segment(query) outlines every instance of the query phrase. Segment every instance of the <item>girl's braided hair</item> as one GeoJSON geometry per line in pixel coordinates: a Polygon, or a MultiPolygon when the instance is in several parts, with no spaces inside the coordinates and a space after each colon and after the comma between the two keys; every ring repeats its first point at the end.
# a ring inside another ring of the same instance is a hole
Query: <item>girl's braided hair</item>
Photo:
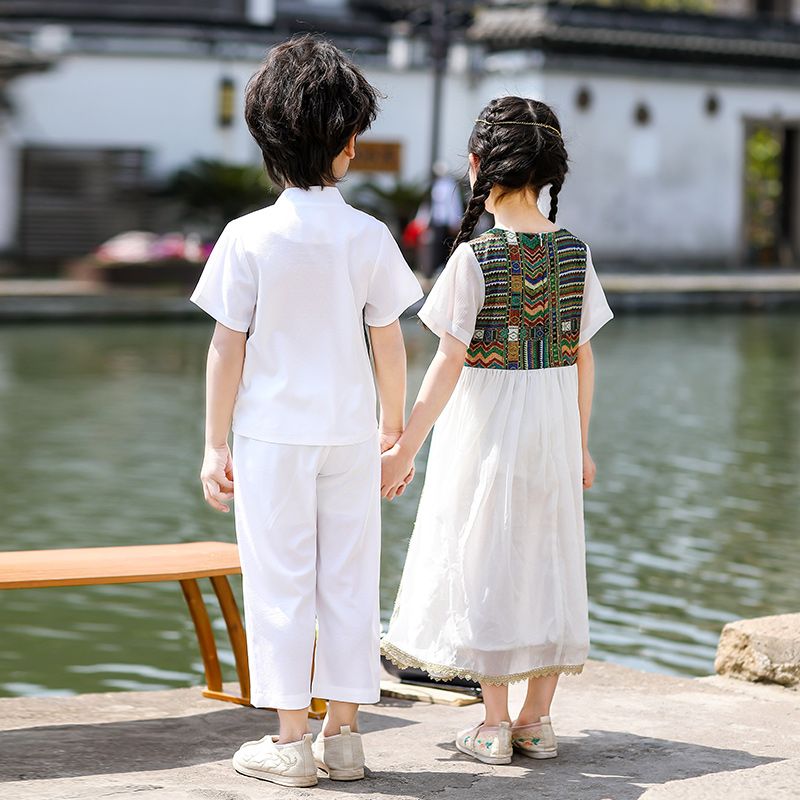
{"type": "Polygon", "coordinates": [[[453,250],[469,239],[483,212],[492,187],[498,186],[502,194],[529,187],[538,195],[545,186],[550,185],[550,206],[549,219],[555,223],[558,206],[558,196],[568,170],[568,157],[560,132],[560,123],[550,107],[539,101],[513,96],[505,96],[491,101],[481,112],[469,139],[468,148],[479,160],[471,197],[462,220],[460,230],[453,244],[453,250]]]}

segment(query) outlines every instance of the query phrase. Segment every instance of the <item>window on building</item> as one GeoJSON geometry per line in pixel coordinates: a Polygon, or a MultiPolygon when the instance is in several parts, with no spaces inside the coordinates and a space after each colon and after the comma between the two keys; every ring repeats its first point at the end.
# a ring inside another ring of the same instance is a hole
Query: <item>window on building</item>
{"type": "Polygon", "coordinates": [[[758,16],[771,19],[788,20],[791,14],[791,0],[753,0],[753,12],[758,16]]]}
{"type": "Polygon", "coordinates": [[[145,190],[145,151],[138,149],[111,149],[28,147],[22,152],[22,183],[19,245],[21,258],[29,263],[58,262],[89,253],[99,244],[122,231],[141,229],[146,211],[145,190]]]}

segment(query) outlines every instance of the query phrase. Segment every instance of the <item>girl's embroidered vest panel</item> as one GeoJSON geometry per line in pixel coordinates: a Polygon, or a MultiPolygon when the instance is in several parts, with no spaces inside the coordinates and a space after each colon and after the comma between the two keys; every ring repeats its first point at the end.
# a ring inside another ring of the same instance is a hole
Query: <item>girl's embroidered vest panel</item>
{"type": "Polygon", "coordinates": [[[504,369],[537,369],[568,366],[576,363],[587,257],[587,246],[564,229],[552,233],[526,234],[494,228],[469,243],[483,271],[485,286],[485,303],[477,317],[475,334],[468,349],[465,364],[470,367],[504,369]]]}

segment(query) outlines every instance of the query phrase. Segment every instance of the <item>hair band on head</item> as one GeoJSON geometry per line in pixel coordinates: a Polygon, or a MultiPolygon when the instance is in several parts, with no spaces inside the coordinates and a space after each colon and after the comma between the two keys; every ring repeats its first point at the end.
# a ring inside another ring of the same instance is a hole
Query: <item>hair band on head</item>
{"type": "Polygon", "coordinates": [[[475,123],[481,123],[488,126],[497,125],[528,125],[546,128],[554,132],[560,137],[562,136],[561,131],[555,127],[549,124],[532,121],[496,121],[494,122],[479,118],[474,120],[475,123]]]}

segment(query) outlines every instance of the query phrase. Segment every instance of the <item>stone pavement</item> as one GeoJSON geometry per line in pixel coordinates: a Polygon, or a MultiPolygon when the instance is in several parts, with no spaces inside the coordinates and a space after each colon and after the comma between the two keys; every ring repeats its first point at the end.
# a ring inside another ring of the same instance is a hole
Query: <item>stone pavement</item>
{"type": "MultiPolygon", "coordinates": [[[[591,662],[581,677],[564,677],[553,712],[561,752],[556,760],[537,762],[517,756],[510,766],[493,767],[468,760],[451,745],[454,731],[480,719],[481,706],[458,708],[388,699],[361,712],[370,775],[357,783],[332,783],[323,777],[314,789],[287,789],[236,775],[228,760],[240,742],[276,728],[274,713],[203,700],[198,689],[140,693],[113,693],[61,698],[17,698],[0,700],[0,799],[5,800],[258,800],[331,796],[342,798],[473,800],[717,800],[785,800],[800,798],[800,691],[718,677],[692,679],[642,673],[611,664],[591,662]]],[[[513,695],[519,700],[523,686],[515,685],[513,695]]]]}

